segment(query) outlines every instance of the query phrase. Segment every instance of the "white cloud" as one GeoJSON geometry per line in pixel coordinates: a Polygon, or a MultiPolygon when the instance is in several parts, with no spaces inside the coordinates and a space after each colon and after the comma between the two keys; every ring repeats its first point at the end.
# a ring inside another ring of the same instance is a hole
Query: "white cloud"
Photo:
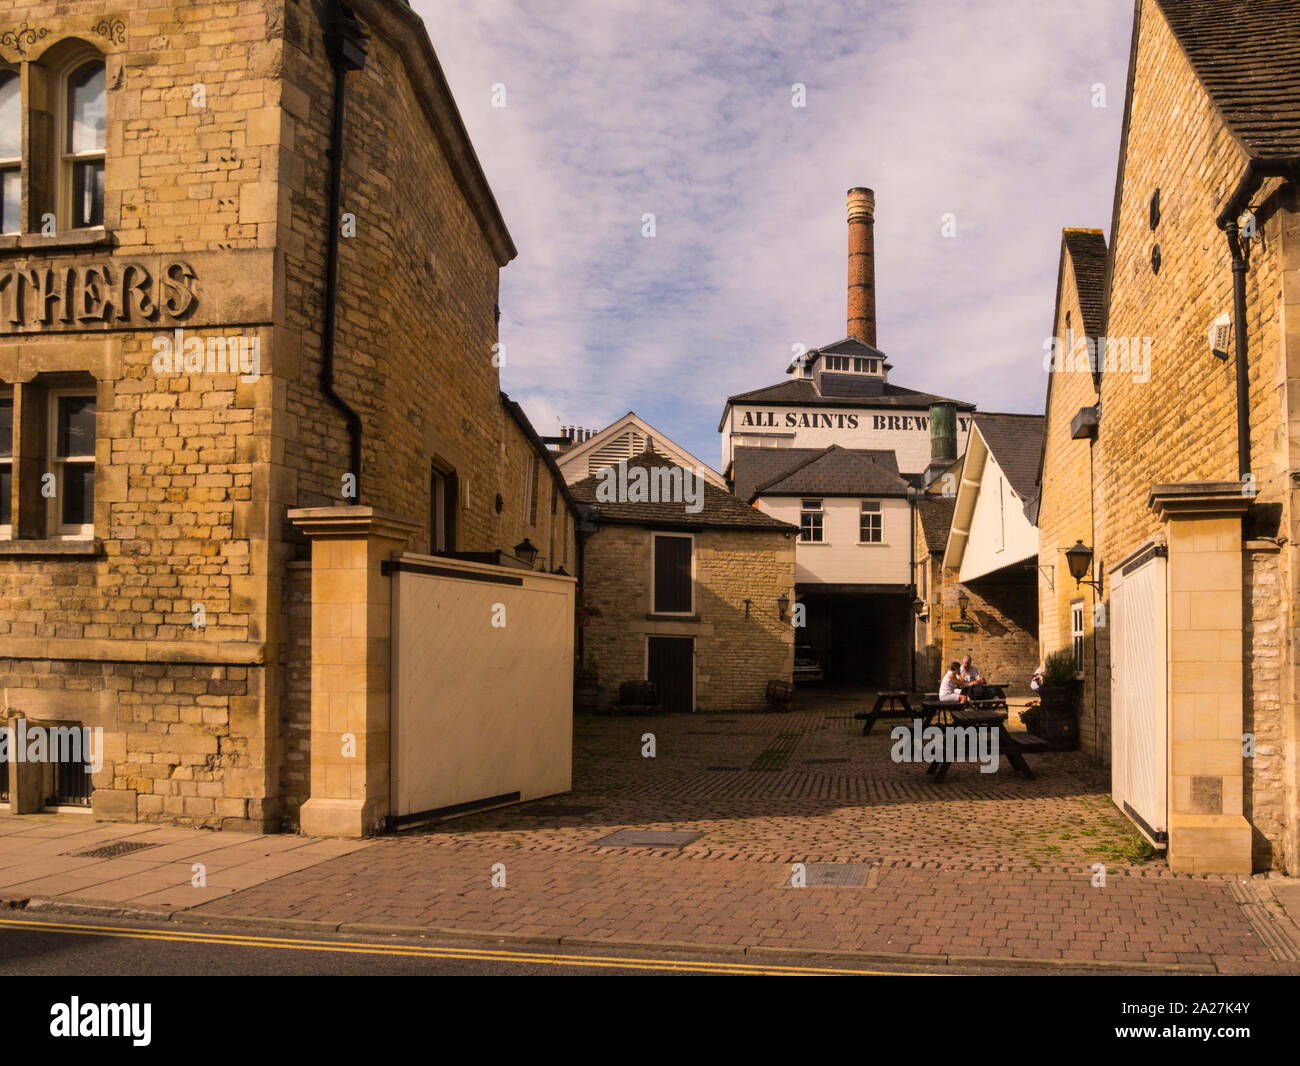
{"type": "Polygon", "coordinates": [[[1049,326],[1061,227],[1109,225],[1132,7],[1126,0],[1080,0],[1075,4],[926,2],[780,4],[771,2],[416,0],[521,255],[502,273],[502,332],[511,354],[502,382],[547,434],[561,422],[600,427],[632,408],[697,455],[717,456],[717,423],[726,395],[782,379],[791,343],[823,344],[844,335],[845,240],[844,191],[862,184],[875,188],[879,338],[898,384],[968,399],[991,411],[1042,409],[1041,341],[1049,326]],[[944,212],[957,215],[957,238],[939,236],[944,212]],[[792,83],[807,85],[807,108],[791,107],[792,83]],[[1091,107],[1092,85],[1106,84],[1108,108],[1091,107]],[[506,85],[507,107],[491,107],[492,84],[506,85]],[[639,236],[645,212],[656,215],[655,239],[639,236]]]}

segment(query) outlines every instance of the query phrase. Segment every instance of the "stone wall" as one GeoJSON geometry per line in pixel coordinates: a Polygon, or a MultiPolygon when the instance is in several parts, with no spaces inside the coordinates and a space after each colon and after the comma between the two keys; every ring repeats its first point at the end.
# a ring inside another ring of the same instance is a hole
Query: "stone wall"
{"type": "MultiPolygon", "coordinates": [[[[1234,357],[1219,361],[1210,354],[1205,333],[1216,315],[1234,310],[1229,249],[1214,220],[1243,172],[1246,157],[1199,84],[1154,3],[1142,4],[1130,119],[1118,193],[1108,332],[1151,342],[1151,380],[1135,381],[1131,373],[1109,373],[1103,378],[1097,489],[1098,562],[1114,563],[1163,530],[1147,503],[1154,483],[1238,481],[1234,357]],[[1149,220],[1149,203],[1160,189],[1160,220],[1153,232],[1149,220]],[[1162,249],[1159,274],[1151,266],[1152,245],[1162,249]]],[[[1254,198],[1256,225],[1246,278],[1251,464],[1257,495],[1242,562],[1245,604],[1245,717],[1257,735],[1271,740],[1247,768],[1245,807],[1255,830],[1255,862],[1294,869],[1297,853],[1294,764],[1296,726],[1294,641],[1297,579],[1290,549],[1273,554],[1277,541],[1250,542],[1279,533],[1293,542],[1296,532],[1290,472],[1294,465],[1289,393],[1300,362],[1295,251],[1285,237],[1295,231],[1295,201],[1270,180],[1254,198]]],[[[1110,719],[1109,631],[1097,631],[1099,716],[1110,719]]]]}
{"type": "Polygon", "coordinates": [[[989,578],[959,583],[956,570],[945,569],[941,595],[942,655],[941,666],[945,670],[950,662],[970,655],[983,676],[993,682],[1007,685],[1007,695],[1027,695],[1029,682],[1038,663],[1035,587],[1033,581],[1011,581],[989,578]],[[950,623],[962,620],[958,596],[964,588],[970,600],[965,619],[976,624],[975,632],[952,631],[950,623]]]}
{"type": "Polygon", "coordinates": [[[765,710],[766,681],[792,678],[795,631],[788,616],[784,622],[778,618],[777,599],[783,594],[794,600],[794,543],[786,533],[708,530],[695,534],[695,617],[685,620],[650,617],[651,530],[634,526],[604,525],[584,543],[583,598],[599,610],[584,633],[585,654],[597,660],[602,704],[616,704],[621,681],[644,679],[648,635],[695,637],[697,711],[765,710]],[[754,601],[747,618],[744,599],[754,601]]]}

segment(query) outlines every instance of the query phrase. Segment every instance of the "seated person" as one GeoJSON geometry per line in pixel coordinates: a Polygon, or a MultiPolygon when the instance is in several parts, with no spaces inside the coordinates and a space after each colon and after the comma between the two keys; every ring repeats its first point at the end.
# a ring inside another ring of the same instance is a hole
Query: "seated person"
{"type": "Polygon", "coordinates": [[[988,698],[992,694],[979,670],[974,664],[971,656],[967,655],[962,662],[960,672],[961,679],[969,688],[968,694],[971,699],[978,700],[988,698]]]}
{"type": "Polygon", "coordinates": [[[966,703],[969,698],[961,691],[964,684],[960,674],[960,663],[953,661],[941,681],[939,689],[939,699],[943,702],[966,703]]]}

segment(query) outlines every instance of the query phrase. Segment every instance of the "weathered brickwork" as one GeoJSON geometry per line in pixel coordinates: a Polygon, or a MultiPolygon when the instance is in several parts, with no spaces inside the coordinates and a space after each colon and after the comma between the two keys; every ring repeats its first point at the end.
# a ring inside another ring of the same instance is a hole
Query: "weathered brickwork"
{"type": "MultiPolygon", "coordinates": [[[[1217,360],[1209,351],[1205,333],[1216,316],[1234,309],[1229,249],[1214,220],[1243,172],[1247,157],[1216,111],[1155,4],[1142,4],[1129,120],[1117,197],[1108,333],[1151,343],[1150,381],[1135,381],[1132,372],[1108,372],[1102,382],[1096,489],[1097,562],[1113,566],[1163,529],[1147,503],[1156,483],[1237,481],[1235,359],[1217,360]],[[1160,219],[1153,232],[1148,205],[1160,189],[1160,219]],[[1160,244],[1160,273],[1152,271],[1152,247],[1160,244]]],[[[1245,323],[1249,338],[1250,465],[1257,494],[1243,561],[1246,727],[1268,740],[1246,764],[1245,814],[1253,826],[1255,864],[1293,869],[1298,858],[1294,759],[1297,732],[1294,636],[1297,619],[1296,534],[1291,471],[1295,468],[1292,384],[1300,366],[1298,257],[1293,196],[1270,179],[1252,199],[1257,231],[1249,243],[1245,323]],[[1289,544],[1278,552],[1275,535],[1289,544]]],[[[1097,630],[1098,714],[1104,724],[1110,721],[1109,631],[1097,630]]]]}
{"type": "MultiPolygon", "coordinates": [[[[1092,547],[1097,541],[1092,519],[1092,488],[1098,445],[1089,439],[1075,440],[1071,434],[1071,421],[1081,409],[1098,403],[1093,373],[1079,369],[1061,369],[1052,374],[1048,393],[1039,515],[1038,626],[1040,659],[1073,646],[1073,616],[1075,605],[1083,605],[1083,662],[1078,699],[1080,748],[1108,764],[1110,760],[1109,718],[1102,720],[1097,711],[1095,678],[1098,665],[1094,636],[1097,596],[1092,586],[1077,584],[1070,574],[1064,553],[1078,541],[1092,547]]],[[[1067,242],[1063,241],[1057,306],[1052,331],[1065,352],[1089,335],[1076,278],[1076,266],[1067,242]]]]}
{"type": "Polygon", "coordinates": [[[648,635],[695,637],[695,709],[705,711],[766,709],[766,681],[791,679],[795,631],[789,619],[779,619],[777,601],[783,594],[794,601],[794,543],[786,533],[708,530],[695,534],[695,615],[687,621],[651,617],[651,530],[642,527],[606,524],[584,542],[584,598],[599,611],[584,632],[584,653],[597,661],[601,703],[611,705],[618,701],[620,682],[645,678],[648,635]],[[744,600],[753,601],[747,618],[744,600]]]}
{"type": "Polygon", "coordinates": [[[959,583],[957,570],[943,570],[939,616],[942,629],[941,669],[945,669],[950,662],[970,655],[983,676],[993,682],[1006,685],[1008,695],[1025,695],[1029,693],[1028,685],[1038,661],[1033,599],[1030,584],[981,580],[959,583]],[[964,619],[976,624],[975,632],[954,631],[949,624],[963,619],[958,598],[963,590],[969,598],[964,619]]]}
{"type": "Polygon", "coordinates": [[[536,445],[502,407],[496,322],[497,272],[515,254],[416,16],[397,0],[357,0],[349,5],[367,33],[365,70],[348,74],[338,299],[335,387],[363,420],[362,470],[350,472],[347,425],[320,389],[333,77],[319,7],[305,0],[143,0],[127,9],[97,0],[19,2],[0,13],[0,31],[30,27],[0,43],[0,62],[22,71],[24,108],[24,233],[0,236],[0,391],[13,390],[19,461],[14,491],[15,545],[0,544],[0,627],[8,707],[36,718],[104,725],[119,756],[95,780],[97,814],[227,827],[274,828],[293,816],[309,790],[310,586],[305,541],[284,519],[288,508],[362,502],[417,524],[407,550],[429,550],[432,466],[456,473],[455,549],[472,552],[507,551],[527,535],[547,568],[576,566],[572,517],[547,465],[540,463],[537,520],[524,513],[522,474],[536,445]],[[39,230],[55,199],[51,136],[58,78],[79,49],[107,64],[104,228],[43,241],[39,230]],[[79,387],[96,396],[94,538],[76,549],[46,538],[49,507],[41,496],[51,392],[79,387]],[[158,372],[156,342],[180,326],[191,339],[238,337],[258,343],[254,373],[158,372]],[[14,269],[53,273],[16,322],[14,269]],[[85,275],[91,268],[105,272],[111,307],[85,275]],[[149,271],[151,303],[127,281],[149,271]],[[343,496],[348,473],[361,474],[360,498],[343,496]],[[102,680],[69,686],[66,677],[102,680]]]}

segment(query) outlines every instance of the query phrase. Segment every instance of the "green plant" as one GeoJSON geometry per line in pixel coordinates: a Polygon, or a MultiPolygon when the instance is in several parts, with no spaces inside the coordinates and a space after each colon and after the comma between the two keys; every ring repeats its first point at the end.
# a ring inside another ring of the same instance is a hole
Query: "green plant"
{"type": "Polygon", "coordinates": [[[598,673],[598,662],[594,656],[588,655],[584,658],[580,658],[575,651],[575,669],[578,674],[595,677],[598,673]]]}
{"type": "Polygon", "coordinates": [[[1045,661],[1041,684],[1046,687],[1062,687],[1070,684],[1075,679],[1076,667],[1072,649],[1063,649],[1048,656],[1045,661]]]}
{"type": "Polygon", "coordinates": [[[1032,733],[1038,728],[1041,718],[1041,706],[1035,703],[1020,712],[1020,719],[1026,730],[1032,733]]]}

